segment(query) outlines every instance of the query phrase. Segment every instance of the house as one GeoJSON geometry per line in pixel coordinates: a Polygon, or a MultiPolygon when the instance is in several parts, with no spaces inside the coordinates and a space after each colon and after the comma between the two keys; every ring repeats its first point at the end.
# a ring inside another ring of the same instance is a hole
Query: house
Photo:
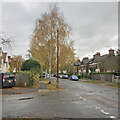
{"type": "Polygon", "coordinates": [[[118,65],[120,61],[117,60],[119,60],[119,56],[117,56],[114,54],[114,50],[112,49],[110,49],[109,52],[108,56],[104,59],[100,61],[102,62],[99,64],[100,70],[102,72],[118,72],[119,67],[118,69],[119,65],[118,65]]]}
{"type": "Polygon", "coordinates": [[[95,70],[95,72],[101,72],[99,65],[103,59],[104,61],[105,57],[106,59],[108,55],[109,57],[109,54],[106,54],[101,56],[100,52],[97,52],[94,56],[93,54],[92,64],[91,62],[90,67],[93,67],[95,70]]]}
{"type": "Polygon", "coordinates": [[[89,73],[89,66],[92,62],[92,57],[90,60],[88,57],[84,57],[81,62],[80,72],[83,73],[89,73]]]}
{"type": "Polygon", "coordinates": [[[80,74],[80,68],[81,64],[80,60],[77,60],[76,64],[75,62],[74,64],[74,68],[75,74],[80,74]]]}
{"type": "Polygon", "coordinates": [[[89,68],[90,70],[90,67],[94,69],[96,73],[97,72],[113,72],[118,71],[119,67],[118,69],[118,62],[119,64],[118,60],[118,56],[115,56],[114,51],[113,49],[110,49],[108,54],[101,55],[100,52],[98,52],[92,56],[94,57],[92,58],[84,57],[81,62],[80,69],[80,73],[88,73],[90,72],[89,68]]]}
{"type": "Polygon", "coordinates": [[[9,72],[9,58],[7,54],[7,53],[2,52],[2,48],[0,46],[0,73],[4,73],[9,72]]]}
{"type": "Polygon", "coordinates": [[[94,64],[95,70],[96,68],[95,72],[114,72],[115,71],[114,67],[119,65],[114,65],[117,64],[117,56],[115,56],[114,51],[113,49],[110,49],[108,54],[106,54],[101,56],[100,53],[97,53],[94,55],[92,64],[94,64]],[[112,66],[113,69],[111,69],[112,66]]]}

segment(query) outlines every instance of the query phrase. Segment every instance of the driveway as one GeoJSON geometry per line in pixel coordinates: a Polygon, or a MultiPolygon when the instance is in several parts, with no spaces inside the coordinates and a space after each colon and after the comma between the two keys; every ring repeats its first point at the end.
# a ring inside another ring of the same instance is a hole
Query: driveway
{"type": "MultiPolygon", "coordinates": [[[[9,95],[3,95],[2,98],[2,109],[3,113],[2,114],[3,118],[24,118],[28,117],[37,118],[49,118],[47,119],[54,118],[116,118],[118,115],[118,89],[102,85],[93,84],[76,81],[72,81],[65,79],[60,79],[60,83],[59,84],[63,86],[65,88],[64,90],[45,92],[36,92],[27,94],[9,95]]],[[[53,78],[53,81],[56,81],[56,78],[53,78]]]]}

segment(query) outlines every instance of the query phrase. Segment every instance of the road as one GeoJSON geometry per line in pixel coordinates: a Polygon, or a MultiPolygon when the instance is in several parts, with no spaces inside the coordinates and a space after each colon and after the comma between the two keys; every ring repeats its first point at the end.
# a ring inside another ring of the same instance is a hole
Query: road
{"type": "Polygon", "coordinates": [[[2,109],[3,113],[2,114],[3,118],[22,118],[26,117],[43,118],[49,118],[47,119],[54,118],[116,118],[118,115],[118,89],[102,85],[88,83],[76,81],[72,81],[65,79],[61,79],[60,81],[60,85],[61,85],[65,88],[64,90],[45,92],[36,92],[27,94],[9,95],[3,95],[2,98],[2,109]]]}

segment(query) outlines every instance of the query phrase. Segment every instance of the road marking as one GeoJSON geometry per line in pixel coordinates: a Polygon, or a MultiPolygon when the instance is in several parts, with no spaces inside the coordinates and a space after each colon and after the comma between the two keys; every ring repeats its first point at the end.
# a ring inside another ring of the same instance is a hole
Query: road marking
{"type": "MultiPolygon", "coordinates": [[[[103,110],[101,110],[101,112],[107,115],[111,113],[106,112],[103,110]]],[[[110,116],[110,118],[111,118],[113,119],[118,117],[114,116],[110,116]]],[[[95,108],[100,109],[102,107],[97,107],[95,108]]]]}
{"type": "Polygon", "coordinates": [[[102,107],[97,107],[95,108],[100,109],[102,107]]]}
{"type": "Polygon", "coordinates": [[[78,103],[80,102],[76,102],[74,103],[78,103]]]}
{"type": "Polygon", "coordinates": [[[116,118],[118,117],[112,116],[109,117],[112,118],[116,118]]]}
{"type": "MultiPolygon", "coordinates": [[[[64,90],[67,91],[74,95],[75,95],[74,93],[69,91],[66,89],[64,90]]],[[[86,100],[86,99],[80,96],[80,100],[81,99],[84,100],[86,100]]],[[[79,97],[78,95],[75,96],[78,96],[79,97]]]]}
{"type": "Polygon", "coordinates": [[[86,99],[80,96],[80,99],[85,100],[86,100],[86,99]]]}
{"type": "Polygon", "coordinates": [[[101,112],[107,115],[107,114],[111,114],[107,112],[106,112],[103,110],[101,110],[101,112]]]}

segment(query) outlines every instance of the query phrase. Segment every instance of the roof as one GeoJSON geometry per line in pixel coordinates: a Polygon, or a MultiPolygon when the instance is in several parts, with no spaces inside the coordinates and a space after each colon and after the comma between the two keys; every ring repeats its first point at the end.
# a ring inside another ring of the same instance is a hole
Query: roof
{"type": "Polygon", "coordinates": [[[84,65],[92,62],[92,58],[90,59],[88,59],[82,60],[82,64],[84,65]]]}
{"type": "Polygon", "coordinates": [[[80,61],[79,61],[75,63],[74,66],[80,66],[81,65],[80,61]]]}
{"type": "Polygon", "coordinates": [[[99,62],[103,60],[104,59],[110,55],[108,54],[104,54],[106,55],[99,56],[95,56],[93,62],[99,62]]]}

